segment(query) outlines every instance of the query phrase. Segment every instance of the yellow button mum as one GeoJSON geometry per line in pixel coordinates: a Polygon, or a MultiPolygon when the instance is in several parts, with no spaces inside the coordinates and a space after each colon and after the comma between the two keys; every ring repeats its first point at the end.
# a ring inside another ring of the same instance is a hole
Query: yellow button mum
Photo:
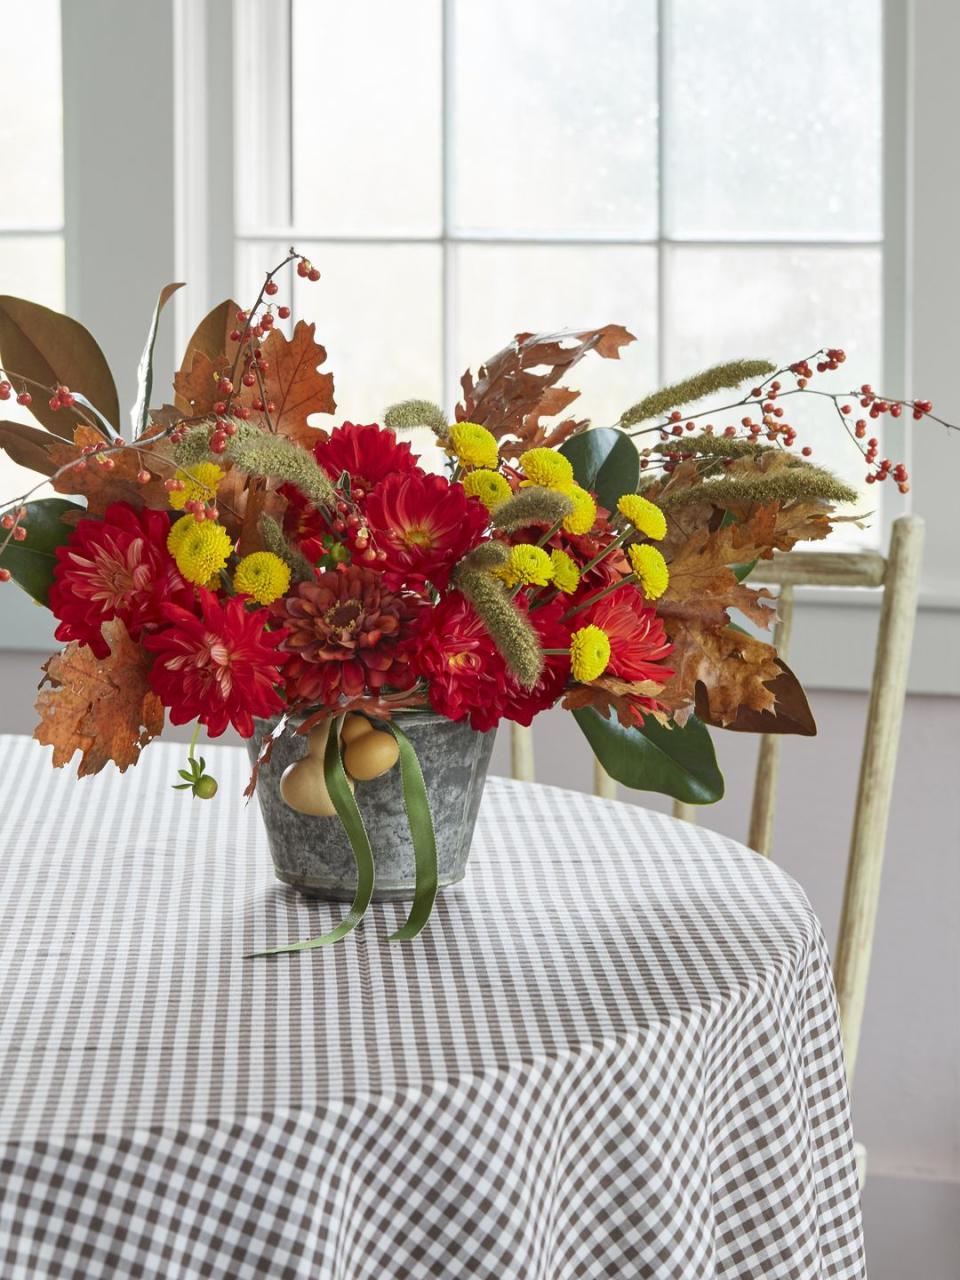
{"type": "Polygon", "coordinates": [[[290,584],[291,573],[287,564],[275,554],[267,551],[253,552],[241,559],[234,575],[234,586],[239,593],[250,595],[260,604],[267,605],[285,594],[290,584]]]}
{"type": "Polygon", "coordinates": [[[492,433],[482,426],[472,423],[462,422],[452,424],[449,430],[449,441],[448,450],[454,454],[463,465],[482,468],[496,468],[500,459],[496,440],[492,433]]]}
{"type": "Polygon", "coordinates": [[[553,582],[560,591],[565,594],[573,594],[579,585],[581,576],[580,570],[573,558],[561,549],[554,549],[551,553],[551,559],[553,566],[553,582]]]}
{"type": "Polygon", "coordinates": [[[494,470],[478,468],[467,474],[462,481],[463,487],[467,495],[478,498],[490,511],[494,510],[511,496],[512,492],[510,485],[503,475],[494,470]]]}
{"type": "Polygon", "coordinates": [[[620,513],[637,531],[654,540],[661,540],[666,534],[666,521],[663,511],[657,505],[638,494],[626,494],[619,499],[617,506],[620,513]]]}
{"type": "Polygon", "coordinates": [[[551,581],[553,573],[553,564],[550,556],[543,548],[530,544],[519,544],[511,547],[508,562],[496,572],[510,588],[519,584],[528,585],[545,586],[551,581]]]}
{"type": "Polygon", "coordinates": [[[190,514],[179,518],[171,527],[168,533],[166,541],[167,549],[175,559],[177,549],[184,536],[192,527],[198,523],[194,515],[190,514]]]}
{"type": "Polygon", "coordinates": [[[566,532],[576,535],[586,534],[591,530],[595,522],[597,514],[596,502],[590,493],[576,484],[564,490],[574,503],[574,509],[562,522],[562,527],[566,532]]]}
{"type": "Polygon", "coordinates": [[[225,528],[215,522],[194,520],[189,516],[192,524],[179,539],[173,554],[179,570],[188,581],[198,584],[205,584],[211,577],[225,567],[232,548],[232,542],[225,528]]]}
{"type": "Polygon", "coordinates": [[[525,475],[527,484],[554,489],[566,489],[574,483],[574,474],[572,465],[565,456],[550,448],[535,448],[524,453],[518,462],[525,475]]]}
{"type": "Polygon", "coordinates": [[[588,683],[599,678],[606,669],[610,659],[611,651],[609,638],[601,628],[592,623],[574,632],[571,637],[570,653],[571,657],[571,668],[574,679],[583,683],[588,683]]]}
{"type": "Polygon", "coordinates": [[[181,469],[176,472],[176,479],[184,484],[185,488],[171,491],[168,496],[170,506],[178,510],[183,510],[187,502],[197,500],[205,502],[211,501],[215,496],[217,488],[225,473],[217,464],[210,462],[200,462],[185,470],[181,469]]]}
{"type": "Polygon", "coordinates": [[[669,570],[663,555],[657,548],[647,544],[636,544],[630,546],[627,551],[630,562],[645,596],[649,600],[656,600],[664,594],[669,584],[669,570]]]}

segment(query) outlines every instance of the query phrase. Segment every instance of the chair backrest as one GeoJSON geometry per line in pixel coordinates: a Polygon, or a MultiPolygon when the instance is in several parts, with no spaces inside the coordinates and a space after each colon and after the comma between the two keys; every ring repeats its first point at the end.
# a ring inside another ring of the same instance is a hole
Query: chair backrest
{"type": "MultiPolygon", "coordinates": [[[[774,643],[783,658],[789,649],[795,590],[799,587],[858,587],[882,590],[883,595],[834,967],[848,1078],[852,1082],[861,1029],[879,895],[884,850],[916,612],[924,532],[922,519],[909,515],[894,521],[888,557],[873,553],[790,552],[758,565],[750,581],[779,588],[774,643]]],[[[771,854],[782,736],[761,734],[747,844],[766,858],[771,854]]],[[[513,777],[522,780],[535,780],[532,730],[513,725],[511,741],[513,777]]],[[[612,799],[616,794],[615,782],[595,762],[594,793],[612,799]]],[[[693,822],[697,807],[676,802],[674,815],[693,822]]]]}

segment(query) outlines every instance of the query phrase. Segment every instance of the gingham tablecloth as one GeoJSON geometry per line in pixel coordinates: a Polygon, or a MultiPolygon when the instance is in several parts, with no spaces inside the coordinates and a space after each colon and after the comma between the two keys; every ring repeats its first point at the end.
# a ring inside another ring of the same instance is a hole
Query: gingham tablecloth
{"type": "Polygon", "coordinates": [[[332,1280],[671,1278],[863,1277],[857,1185],[832,985],[821,930],[801,890],[775,867],[727,839],[653,813],[548,787],[489,781],[466,882],[441,896],[432,924],[415,943],[387,944],[402,908],[377,905],[357,933],[333,948],[269,960],[242,960],[245,953],[324,931],[343,908],[305,902],[274,880],[257,809],[239,802],[248,766],[236,748],[205,751],[222,793],[206,805],[169,788],[183,748],[155,743],[131,772],[81,781],[49,769],[47,753],[26,739],[0,738],[0,1276],[7,1280],[47,1277],[200,1277],[332,1280]]]}

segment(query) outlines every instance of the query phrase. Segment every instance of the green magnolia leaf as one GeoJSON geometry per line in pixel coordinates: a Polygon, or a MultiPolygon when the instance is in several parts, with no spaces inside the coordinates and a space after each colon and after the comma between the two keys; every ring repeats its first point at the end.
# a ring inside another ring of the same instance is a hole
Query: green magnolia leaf
{"type": "MultiPolygon", "coordinates": [[[[20,374],[48,387],[66,384],[74,393],[81,392],[114,427],[119,421],[118,395],[111,372],[101,349],[86,328],[71,318],[32,302],[11,296],[0,296],[0,360],[8,374],[20,374]]],[[[32,388],[31,414],[48,430],[71,441],[77,418],[67,410],[51,410],[43,393],[32,388]]]]}
{"type": "Polygon", "coordinates": [[[593,708],[585,707],[572,712],[600,763],[610,776],[629,788],[658,792],[690,804],[713,804],[724,795],[723,777],[718,767],[711,738],[705,726],[693,715],[683,727],[664,728],[649,716],[643,728],[625,728],[614,718],[607,720],[593,708]]]}
{"type": "Polygon", "coordinates": [[[67,542],[74,527],[61,519],[65,514],[76,513],[82,517],[87,509],[63,498],[48,498],[26,504],[27,515],[23,523],[28,535],[23,542],[11,540],[0,555],[0,566],[9,570],[13,579],[40,604],[47,606],[49,589],[53,581],[56,548],[67,542]]]}
{"type": "Polygon", "coordinates": [[[131,411],[132,438],[137,439],[142,435],[148,424],[149,400],[152,392],[153,378],[153,355],[159,324],[160,315],[167,302],[177,290],[183,287],[183,282],[167,284],[160,292],[152,317],[145,344],[138,366],[137,377],[137,397],[131,411]]]}
{"type": "Polygon", "coordinates": [[[617,428],[597,428],[584,432],[565,441],[558,450],[572,463],[577,484],[597,494],[600,504],[610,511],[615,510],[618,499],[625,494],[636,492],[640,471],[640,460],[636,446],[627,434],[617,428]]]}

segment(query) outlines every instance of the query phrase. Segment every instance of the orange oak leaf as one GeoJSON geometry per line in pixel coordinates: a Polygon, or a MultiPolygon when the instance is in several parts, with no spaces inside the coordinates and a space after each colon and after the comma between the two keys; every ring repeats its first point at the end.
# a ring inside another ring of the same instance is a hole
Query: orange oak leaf
{"type": "MultiPolygon", "coordinates": [[[[212,413],[214,404],[224,399],[219,387],[219,377],[227,373],[233,362],[224,354],[213,359],[204,351],[190,351],[185,358],[184,363],[174,376],[175,405],[184,415],[199,416],[212,413]]],[[[236,404],[243,403],[244,398],[239,392],[232,397],[236,404]]]]}
{"type": "Polygon", "coordinates": [[[141,749],[162,731],[165,715],[159,699],[149,688],[147,657],[139,643],[133,641],[119,619],[104,624],[103,633],[112,650],[106,660],[98,660],[89,648],[73,642],[43,665],[49,687],[42,686],[35,705],[41,718],[33,735],[41,744],[53,746],[53,764],[60,768],[71,760],[78,749],[82,753],[77,776],[96,774],[111,760],[123,772],[138,761],[141,749]]]}
{"type": "Polygon", "coordinates": [[[315,324],[299,320],[295,326],[292,338],[288,340],[281,331],[273,329],[261,346],[269,367],[264,380],[267,399],[273,401],[275,409],[271,416],[275,429],[307,448],[327,436],[321,429],[308,425],[308,416],[315,413],[333,413],[336,408],[333,374],[319,372],[327,356],[326,349],[315,340],[315,324]]]}
{"type": "Polygon", "coordinates": [[[542,424],[540,419],[558,416],[579,396],[579,392],[556,384],[590,350],[604,358],[617,359],[621,348],[636,339],[623,326],[610,324],[595,330],[549,334],[518,333],[511,343],[480,366],[476,380],[468,369],[462,376],[463,400],[455,409],[456,420],[473,422],[486,427],[500,441],[503,454],[515,457],[536,446],[555,446],[587,426],[587,420],[567,419],[549,427],[542,424]]]}
{"type": "Polygon", "coordinates": [[[752,733],[771,733],[816,736],[816,724],[804,691],[798,679],[780,658],[775,660],[780,673],[766,685],[774,699],[773,710],[755,710],[745,705],[740,706],[732,720],[724,723],[715,719],[711,710],[704,685],[699,683],[696,688],[695,707],[697,714],[704,723],[731,730],[752,733]]]}
{"type": "Polygon", "coordinates": [[[60,493],[85,496],[90,515],[102,515],[113,501],[126,501],[136,508],[166,509],[170,503],[163,480],[173,474],[169,443],[164,439],[139,447],[130,446],[109,454],[113,464],[109,469],[93,459],[85,459],[81,453],[82,447],[103,442],[103,436],[94,428],[81,423],[75,430],[73,444],[58,440],[49,448],[49,458],[58,467],[73,466],[51,480],[54,489],[60,493]],[[137,475],[142,469],[149,472],[150,479],[145,485],[138,482],[137,475]]]}
{"type": "Polygon", "coordinates": [[[724,628],[729,621],[729,609],[737,609],[760,626],[768,627],[775,616],[774,610],[767,602],[773,598],[769,590],[751,588],[738,581],[730,566],[757,558],[767,552],[766,513],[762,510],[745,525],[729,525],[715,530],[700,528],[687,537],[669,559],[670,582],[657,607],[663,619],[685,620],[713,630],[724,628]]]}

